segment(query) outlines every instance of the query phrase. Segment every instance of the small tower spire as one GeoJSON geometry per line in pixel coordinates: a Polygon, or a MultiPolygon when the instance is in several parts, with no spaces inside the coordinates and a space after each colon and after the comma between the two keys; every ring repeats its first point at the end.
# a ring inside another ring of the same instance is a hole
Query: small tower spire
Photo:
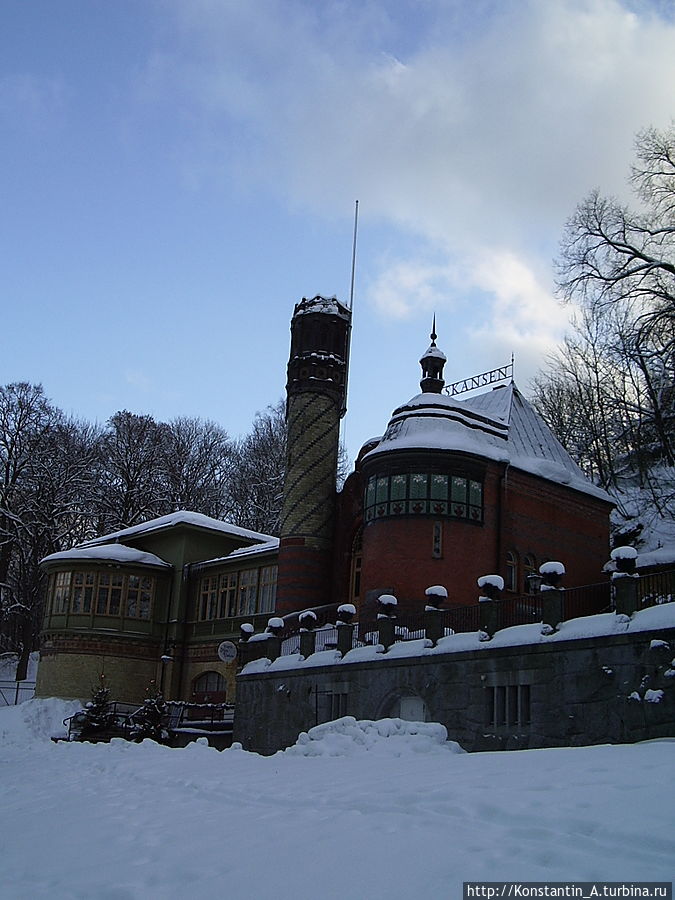
{"type": "Polygon", "coordinates": [[[431,344],[426,352],[420,360],[420,364],[422,368],[422,378],[420,384],[421,389],[423,393],[441,393],[445,383],[443,376],[443,371],[444,365],[447,360],[445,355],[436,345],[437,334],[436,329],[435,313],[434,312],[431,335],[430,333],[431,344]]]}

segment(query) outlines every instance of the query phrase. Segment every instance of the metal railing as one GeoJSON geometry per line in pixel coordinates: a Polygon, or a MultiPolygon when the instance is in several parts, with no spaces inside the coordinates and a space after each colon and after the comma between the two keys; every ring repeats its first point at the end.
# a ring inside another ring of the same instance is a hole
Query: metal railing
{"type": "Polygon", "coordinates": [[[642,576],[638,579],[638,599],[641,606],[645,607],[652,606],[675,601],[675,570],[672,571],[660,572],[642,576]]]}
{"type": "Polygon", "coordinates": [[[32,698],[35,690],[36,682],[27,680],[20,681],[8,680],[2,680],[0,683],[0,706],[9,706],[18,704],[32,698]]]}
{"type": "MultiPolygon", "coordinates": [[[[564,620],[610,612],[614,609],[612,585],[609,581],[561,590],[562,607],[564,620]]],[[[507,596],[496,604],[498,629],[542,621],[544,596],[540,593],[507,596]]],[[[675,601],[675,571],[640,576],[636,579],[639,603],[643,607],[675,601]]],[[[480,605],[476,603],[471,605],[440,610],[438,615],[442,616],[443,634],[477,632],[480,627],[480,605]]],[[[426,637],[426,621],[423,614],[402,612],[394,616],[394,637],[396,641],[417,639],[426,637]]],[[[352,647],[379,643],[378,620],[372,615],[353,624],[352,647]]],[[[281,655],[300,652],[298,613],[285,617],[286,634],[281,643],[281,655]]],[[[324,625],[315,629],[315,651],[338,647],[338,628],[324,625]]],[[[321,607],[320,622],[330,622],[331,615],[335,618],[337,605],[321,607]]]]}
{"type": "MultiPolygon", "coordinates": [[[[142,724],[144,707],[119,701],[112,701],[107,711],[109,718],[106,724],[98,728],[87,728],[88,720],[86,710],[81,710],[63,720],[63,724],[67,731],[67,736],[62,740],[108,741],[114,737],[121,737],[128,740],[133,740],[142,724]]],[[[234,704],[202,704],[179,701],[166,701],[165,725],[169,736],[182,732],[198,731],[203,732],[231,732],[234,718],[234,704]]]]}

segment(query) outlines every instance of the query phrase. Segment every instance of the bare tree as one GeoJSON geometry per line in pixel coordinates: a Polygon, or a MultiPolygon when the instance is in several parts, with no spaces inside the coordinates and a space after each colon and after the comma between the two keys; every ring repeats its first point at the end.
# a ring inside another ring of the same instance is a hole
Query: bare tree
{"type": "Polygon", "coordinates": [[[226,514],[228,485],[233,463],[233,448],[226,431],[215,423],[194,418],[178,418],[163,427],[161,461],[163,479],[165,487],[165,501],[172,510],[184,509],[197,511],[218,518],[226,514]]]}
{"type": "Polygon", "coordinates": [[[286,437],[285,406],[282,400],[275,405],[267,407],[266,411],[257,413],[250,433],[237,443],[234,451],[229,493],[229,516],[239,525],[270,534],[278,534],[286,456],[286,437]]]}
{"type": "Polygon", "coordinates": [[[163,471],[163,456],[164,428],[150,416],[134,414],[125,410],[112,416],[100,440],[101,480],[97,505],[99,533],[135,524],[144,520],[170,511],[164,488],[163,471]]]}
{"type": "Polygon", "coordinates": [[[640,207],[632,210],[613,199],[603,197],[596,191],[580,204],[565,230],[559,267],[559,285],[562,297],[591,311],[597,319],[609,313],[624,324],[619,341],[627,362],[639,369],[645,396],[643,414],[648,415],[660,457],[669,465],[675,464],[673,389],[675,382],[675,128],[675,124],[665,132],[651,128],[637,136],[635,163],[631,178],[640,207]]]}

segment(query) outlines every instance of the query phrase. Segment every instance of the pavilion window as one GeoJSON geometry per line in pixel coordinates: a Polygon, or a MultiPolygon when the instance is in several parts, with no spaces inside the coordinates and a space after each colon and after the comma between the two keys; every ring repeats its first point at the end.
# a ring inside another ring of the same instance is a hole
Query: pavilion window
{"type": "Polygon", "coordinates": [[[68,611],[70,595],[71,579],[71,572],[60,572],[56,574],[54,582],[54,590],[52,610],[54,614],[62,614],[68,611]]]}
{"type": "Polygon", "coordinates": [[[260,588],[259,607],[258,612],[262,613],[271,612],[274,610],[276,599],[277,575],[277,565],[260,568],[260,588]]]}
{"type": "Polygon", "coordinates": [[[465,475],[440,472],[397,473],[390,475],[375,475],[369,478],[364,495],[364,518],[366,522],[387,516],[418,515],[448,516],[481,523],[483,519],[483,490],[482,483],[465,475]]]}
{"type": "Polygon", "coordinates": [[[236,615],[236,611],[238,580],[238,572],[231,572],[220,575],[220,594],[218,618],[229,617],[236,615]]]}
{"type": "Polygon", "coordinates": [[[74,572],[72,575],[72,585],[71,612],[74,614],[87,614],[91,612],[93,598],[94,594],[96,577],[95,573],[74,572]]]}
{"type": "Polygon", "coordinates": [[[238,614],[242,616],[255,614],[258,589],[258,569],[250,569],[240,572],[239,583],[239,595],[238,614]]]}

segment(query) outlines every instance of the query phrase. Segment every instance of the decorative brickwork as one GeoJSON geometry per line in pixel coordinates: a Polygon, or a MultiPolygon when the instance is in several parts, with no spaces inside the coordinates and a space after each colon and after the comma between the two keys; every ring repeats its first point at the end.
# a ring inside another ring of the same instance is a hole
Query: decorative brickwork
{"type": "Polygon", "coordinates": [[[336,481],[340,419],[344,412],[348,349],[351,311],[335,300],[317,297],[297,303],[291,325],[291,348],[288,369],[287,392],[287,464],[280,530],[279,567],[277,609],[281,614],[330,602],[335,523],[336,481]]]}

